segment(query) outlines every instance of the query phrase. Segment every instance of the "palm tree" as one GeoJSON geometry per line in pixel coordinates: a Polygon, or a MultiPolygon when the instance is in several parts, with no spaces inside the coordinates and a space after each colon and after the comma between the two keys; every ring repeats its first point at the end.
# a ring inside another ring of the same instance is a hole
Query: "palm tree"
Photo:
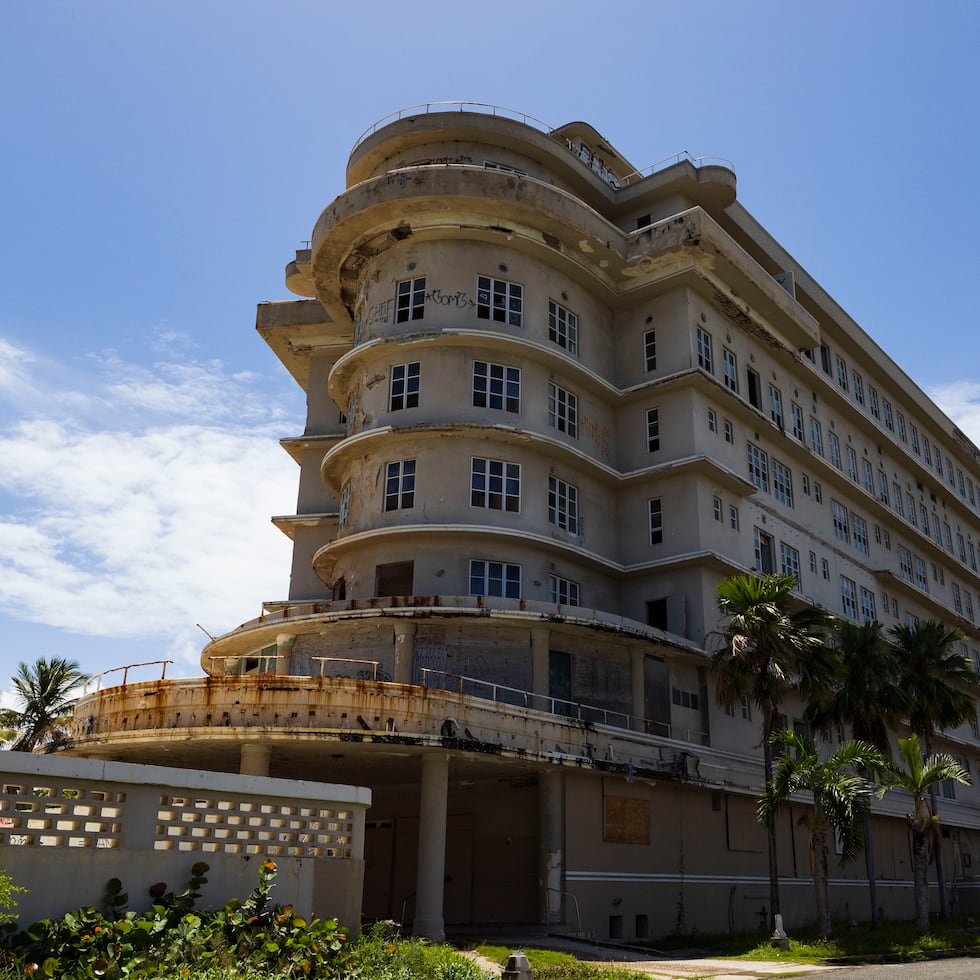
{"type": "MultiPolygon", "coordinates": [[[[850,726],[852,740],[867,742],[885,756],[891,755],[889,733],[908,712],[907,702],[898,681],[900,669],[896,652],[885,636],[883,624],[874,620],[859,625],[841,620],[836,629],[837,649],[842,671],[837,687],[823,703],[815,707],[811,720],[815,727],[850,726]]],[[[877,899],[876,880],[871,812],[869,807],[864,816],[865,863],[869,886],[872,929],[880,925],[880,912],[877,899]]]]}
{"type": "MultiPolygon", "coordinates": [[[[755,705],[761,718],[761,732],[764,762],[764,791],[772,779],[772,733],[779,728],[779,708],[784,698],[794,686],[798,687],[804,702],[831,687],[836,671],[836,655],[824,642],[824,631],[828,620],[826,614],[811,606],[800,604],[794,593],[796,582],[794,576],[776,575],[757,576],[739,575],[722,581],[715,590],[718,609],[725,619],[715,634],[722,644],[711,660],[717,674],[716,695],[718,703],[730,709],[746,700],[755,705]]],[[[778,872],[774,822],[767,823],[770,890],[770,915],[774,918],[779,911],[778,872]]]]}
{"type": "Polygon", "coordinates": [[[40,658],[32,665],[20,662],[17,672],[12,679],[15,696],[20,704],[20,710],[8,709],[0,713],[0,726],[13,731],[13,736],[9,743],[9,750],[30,752],[54,738],[66,732],[66,725],[72,714],[74,701],[70,696],[72,690],[87,679],[76,662],[58,658],[40,658]]]}
{"type": "MultiPolygon", "coordinates": [[[[880,792],[884,792],[891,788],[899,788],[909,793],[913,799],[913,811],[906,816],[912,835],[912,854],[914,895],[917,929],[923,934],[929,933],[928,886],[928,852],[930,840],[934,838],[939,819],[928,797],[940,781],[951,780],[966,784],[970,783],[968,773],[951,756],[939,754],[923,759],[918,736],[914,734],[908,738],[897,740],[905,767],[891,766],[888,773],[887,784],[880,792]]],[[[933,842],[938,855],[938,840],[933,842]]]]}
{"type": "MultiPolygon", "coordinates": [[[[908,723],[913,733],[921,737],[926,755],[933,755],[932,737],[936,730],[956,727],[976,715],[977,678],[968,659],[958,648],[964,637],[962,632],[937,620],[927,620],[912,626],[902,625],[892,628],[890,635],[898,650],[901,668],[899,681],[908,699],[908,723]]],[[[948,920],[949,914],[942,849],[936,851],[936,869],[941,919],[948,920]]],[[[934,784],[929,790],[933,814],[937,811],[937,791],[934,784]]]]}
{"type": "Polygon", "coordinates": [[[867,742],[854,741],[841,744],[829,759],[823,760],[819,758],[812,742],[787,729],[775,733],[771,740],[792,750],[778,759],[771,783],[759,800],[758,812],[760,820],[770,824],[796,793],[807,792],[812,796],[813,808],[806,817],[816,902],[818,932],[821,938],[830,938],[832,931],[830,915],[828,881],[828,842],[832,832],[836,830],[842,844],[842,862],[853,860],[862,845],[865,814],[868,808],[871,786],[866,773],[882,769],[886,763],[885,757],[867,742]]]}

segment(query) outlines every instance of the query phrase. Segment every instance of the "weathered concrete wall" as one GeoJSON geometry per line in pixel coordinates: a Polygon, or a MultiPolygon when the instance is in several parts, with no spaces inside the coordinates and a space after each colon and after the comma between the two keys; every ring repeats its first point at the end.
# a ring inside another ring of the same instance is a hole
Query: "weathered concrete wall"
{"type": "Polygon", "coordinates": [[[23,924],[88,905],[104,909],[106,881],[118,876],[129,895],[129,908],[146,909],[152,903],[147,889],[160,880],[177,892],[183,888],[196,861],[209,864],[201,907],[219,907],[233,897],[245,898],[254,887],[262,860],[275,860],[278,873],[273,900],[321,918],[335,917],[354,931],[359,927],[363,876],[364,815],[370,803],[370,790],[354,787],[7,752],[0,759],[0,864],[29,892],[19,898],[18,911],[23,924]]]}

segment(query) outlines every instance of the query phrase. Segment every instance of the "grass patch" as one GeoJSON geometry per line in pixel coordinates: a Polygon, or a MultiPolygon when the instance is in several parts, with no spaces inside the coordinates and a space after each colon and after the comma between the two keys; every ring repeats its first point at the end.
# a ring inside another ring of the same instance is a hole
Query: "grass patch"
{"type": "MultiPolygon", "coordinates": [[[[552,950],[537,948],[523,948],[535,980],[649,980],[648,975],[631,970],[625,967],[614,967],[602,966],[582,960],[573,955],[552,950]]],[[[478,944],[473,948],[483,956],[504,966],[514,948],[487,944],[478,944]]]]}

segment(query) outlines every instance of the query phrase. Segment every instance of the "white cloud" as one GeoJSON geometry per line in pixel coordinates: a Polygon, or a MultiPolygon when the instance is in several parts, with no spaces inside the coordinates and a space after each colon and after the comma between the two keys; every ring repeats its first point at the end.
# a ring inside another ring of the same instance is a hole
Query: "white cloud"
{"type": "Polygon", "coordinates": [[[954,381],[928,389],[927,393],[956,424],[976,445],[980,446],[980,382],[966,381],[954,381]]]}
{"type": "Polygon", "coordinates": [[[93,359],[97,374],[69,388],[44,380],[62,370],[0,340],[0,381],[12,375],[30,397],[26,414],[0,430],[0,611],[17,619],[99,637],[158,637],[174,659],[195,662],[204,638],[195,622],[218,634],[259,613],[261,599],[283,598],[288,588],[289,541],[269,523],[270,514],[290,511],[295,499],[297,470],[278,444],[278,438],[294,430],[300,420],[277,402],[270,380],[251,374],[228,375],[220,363],[162,362],[151,368],[125,363],[112,353],[93,359]]]}

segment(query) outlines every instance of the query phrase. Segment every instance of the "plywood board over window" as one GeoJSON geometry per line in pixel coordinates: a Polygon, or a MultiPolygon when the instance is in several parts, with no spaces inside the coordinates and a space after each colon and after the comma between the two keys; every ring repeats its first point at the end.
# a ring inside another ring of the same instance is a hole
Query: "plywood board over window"
{"type": "Polygon", "coordinates": [[[603,839],[607,842],[646,845],[651,843],[650,799],[643,799],[606,795],[604,799],[603,839]]]}

